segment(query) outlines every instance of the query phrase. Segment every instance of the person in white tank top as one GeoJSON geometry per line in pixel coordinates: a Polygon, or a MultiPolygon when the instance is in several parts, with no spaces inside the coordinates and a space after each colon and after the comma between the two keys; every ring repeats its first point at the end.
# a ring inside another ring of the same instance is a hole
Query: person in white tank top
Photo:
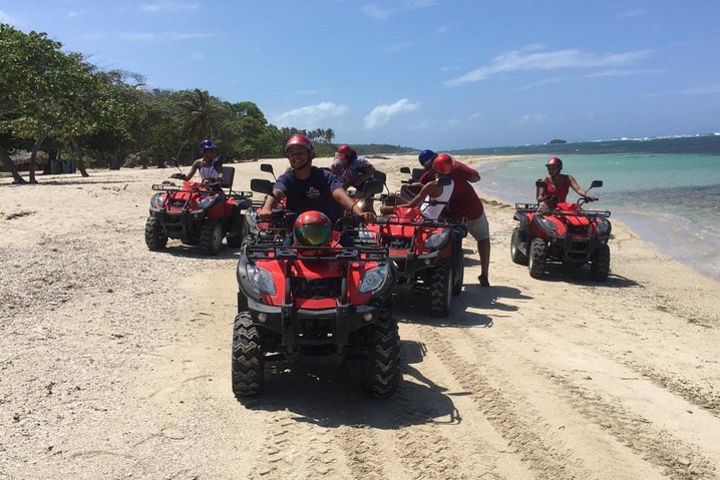
{"type": "Polygon", "coordinates": [[[392,213],[393,209],[399,207],[407,207],[411,208],[420,205],[419,207],[424,218],[431,220],[437,220],[445,209],[449,201],[453,191],[454,183],[448,175],[452,168],[452,157],[447,155],[440,161],[433,162],[432,168],[435,172],[437,176],[437,180],[425,184],[417,195],[408,203],[395,206],[385,206],[381,207],[381,213],[386,214],[392,213]]]}
{"type": "Polygon", "coordinates": [[[216,152],[217,146],[210,140],[204,140],[200,143],[200,147],[203,157],[194,161],[188,174],[184,176],[184,180],[190,180],[197,171],[199,173],[201,180],[208,180],[212,183],[223,183],[222,167],[216,159],[216,152]]]}

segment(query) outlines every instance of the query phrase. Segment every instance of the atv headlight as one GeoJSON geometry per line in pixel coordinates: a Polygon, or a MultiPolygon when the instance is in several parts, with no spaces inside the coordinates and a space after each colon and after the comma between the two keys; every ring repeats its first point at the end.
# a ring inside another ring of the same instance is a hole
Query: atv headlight
{"type": "Polygon", "coordinates": [[[165,201],[166,195],[165,193],[156,193],[151,199],[151,208],[157,209],[162,207],[165,201]]]}
{"type": "Polygon", "coordinates": [[[449,234],[450,230],[443,230],[442,232],[432,235],[424,242],[423,247],[433,250],[439,250],[445,246],[449,238],[449,234]]]}
{"type": "Polygon", "coordinates": [[[387,280],[389,273],[389,269],[388,264],[384,264],[365,272],[359,287],[359,291],[364,294],[374,292],[382,288],[387,280]]]}
{"type": "Polygon", "coordinates": [[[270,272],[251,263],[247,263],[247,272],[248,278],[251,284],[258,292],[267,294],[272,296],[276,294],[276,290],[272,276],[270,272]]]}
{"type": "Polygon", "coordinates": [[[543,229],[549,233],[555,233],[557,232],[557,228],[555,224],[551,221],[547,219],[542,216],[538,216],[536,217],[537,219],[539,224],[543,229]]]}
{"type": "Polygon", "coordinates": [[[609,221],[607,219],[603,218],[597,225],[597,231],[602,235],[607,235],[610,233],[611,229],[611,225],[609,221]]]}
{"type": "Polygon", "coordinates": [[[203,210],[207,208],[212,204],[213,204],[217,197],[217,195],[212,195],[214,196],[210,196],[203,198],[197,202],[196,207],[197,210],[203,210]]]}
{"type": "Polygon", "coordinates": [[[248,230],[249,234],[256,235],[258,232],[258,216],[257,212],[253,209],[248,209],[246,213],[246,223],[248,230]]]}

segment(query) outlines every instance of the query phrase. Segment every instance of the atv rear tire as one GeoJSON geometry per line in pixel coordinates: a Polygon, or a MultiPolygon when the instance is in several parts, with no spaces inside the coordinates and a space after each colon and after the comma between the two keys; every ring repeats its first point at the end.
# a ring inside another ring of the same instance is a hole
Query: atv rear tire
{"type": "Polygon", "coordinates": [[[532,240],[530,247],[530,253],[528,265],[530,276],[534,278],[540,278],[543,276],[545,267],[547,251],[547,243],[542,239],[536,238],[532,240]]]}
{"type": "Polygon", "coordinates": [[[165,248],[168,238],[165,234],[162,226],[155,216],[149,216],[146,221],[145,230],[145,239],[148,250],[155,251],[165,248]]]}
{"type": "Polygon", "coordinates": [[[262,349],[261,337],[257,329],[253,324],[250,312],[241,312],[236,317],[234,325],[232,349],[231,377],[233,393],[237,399],[261,393],[264,386],[264,353],[262,349]]]}
{"type": "Polygon", "coordinates": [[[520,230],[516,227],[512,233],[510,245],[510,249],[511,259],[514,263],[522,265],[528,265],[528,257],[524,254],[522,252],[519,247],[520,241],[520,230]]]}
{"type": "Polygon", "coordinates": [[[217,255],[220,251],[224,234],[221,224],[219,222],[212,220],[206,220],[201,227],[199,235],[199,247],[202,253],[206,255],[217,255]]]}
{"type": "Polygon", "coordinates": [[[392,395],[397,388],[400,378],[400,341],[397,320],[392,317],[389,309],[384,309],[381,313],[380,323],[368,327],[364,373],[364,387],[367,393],[376,398],[386,398],[392,395]]]}
{"type": "Polygon", "coordinates": [[[595,281],[606,281],[608,277],[610,269],[610,250],[608,245],[603,245],[594,251],[591,257],[591,279],[595,281]]]}
{"type": "Polygon", "coordinates": [[[462,238],[458,236],[456,241],[455,248],[453,253],[454,257],[453,280],[452,295],[455,296],[459,295],[462,291],[464,280],[464,256],[462,244],[462,238]]]}
{"type": "Polygon", "coordinates": [[[444,317],[449,314],[453,288],[452,275],[452,271],[448,264],[439,264],[430,271],[430,281],[429,285],[430,291],[430,314],[437,317],[444,317]]]}

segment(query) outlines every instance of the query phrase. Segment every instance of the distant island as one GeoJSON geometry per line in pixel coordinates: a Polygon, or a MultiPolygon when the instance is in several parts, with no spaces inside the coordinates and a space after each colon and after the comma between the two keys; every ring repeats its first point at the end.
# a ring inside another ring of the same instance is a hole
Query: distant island
{"type": "Polygon", "coordinates": [[[629,138],[574,142],[551,143],[535,145],[507,146],[454,150],[450,153],[460,155],[515,155],[538,154],[553,154],[557,155],[570,154],[601,154],[624,153],[683,153],[720,155],[720,133],[713,133],[709,134],[681,135],[672,136],[629,138]]]}
{"type": "Polygon", "coordinates": [[[549,141],[548,144],[563,144],[567,143],[567,141],[562,139],[553,139],[549,141]]]}

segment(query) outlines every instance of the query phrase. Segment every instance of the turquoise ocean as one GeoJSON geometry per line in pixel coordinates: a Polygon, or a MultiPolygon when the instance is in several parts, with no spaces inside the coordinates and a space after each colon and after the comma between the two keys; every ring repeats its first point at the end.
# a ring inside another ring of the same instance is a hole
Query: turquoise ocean
{"type": "MultiPolygon", "coordinates": [[[[564,164],[563,173],[572,174],[584,189],[594,180],[603,180],[604,186],[591,193],[601,199],[589,208],[612,210],[612,218],[621,220],[644,238],[656,244],[663,253],[691,266],[704,275],[720,280],[720,154],[672,153],[637,153],[578,154],[560,154],[564,164]]],[[[479,188],[507,202],[534,202],[535,180],[546,175],[544,164],[549,155],[544,153],[512,160],[489,163],[478,168],[482,178],[479,188]]],[[[572,189],[569,199],[577,198],[572,189]]]]}

